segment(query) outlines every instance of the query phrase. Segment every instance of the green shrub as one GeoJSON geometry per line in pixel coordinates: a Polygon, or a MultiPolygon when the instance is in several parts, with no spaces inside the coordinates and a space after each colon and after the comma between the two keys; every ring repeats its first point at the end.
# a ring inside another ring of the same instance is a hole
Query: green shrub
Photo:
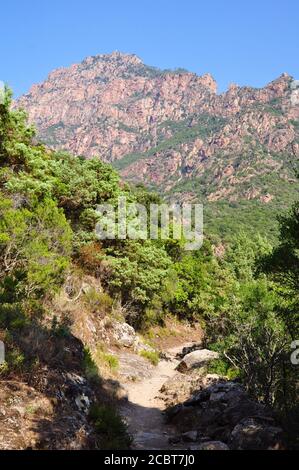
{"type": "Polygon", "coordinates": [[[103,359],[106,364],[108,365],[111,371],[115,372],[118,370],[119,366],[119,361],[117,357],[112,354],[107,353],[103,355],[103,359]]]}
{"type": "Polygon", "coordinates": [[[34,205],[30,210],[23,208],[17,209],[13,207],[13,201],[3,197],[0,190],[0,294],[6,290],[14,291],[18,298],[41,298],[46,294],[53,293],[63,282],[65,272],[69,265],[71,249],[71,231],[63,213],[59,210],[54,202],[49,199],[42,204],[34,205]]]}
{"type": "Polygon", "coordinates": [[[110,405],[95,405],[91,407],[90,413],[90,417],[94,425],[96,431],[100,437],[100,445],[101,449],[110,450],[115,450],[128,449],[132,441],[131,437],[129,436],[127,427],[115,408],[110,405]]]}
{"type": "Polygon", "coordinates": [[[217,342],[214,346],[228,361],[231,365],[240,370],[241,379],[253,397],[266,403],[271,406],[278,404],[281,397],[286,396],[287,390],[290,397],[294,392],[293,381],[290,370],[289,349],[291,342],[291,337],[285,324],[279,313],[280,300],[272,285],[264,279],[258,279],[242,284],[236,292],[238,296],[237,300],[225,316],[215,317],[214,321],[208,327],[208,335],[212,335],[217,342]]]}
{"type": "Polygon", "coordinates": [[[225,361],[221,359],[216,359],[211,362],[208,366],[208,373],[215,374],[226,377],[230,380],[234,380],[235,378],[239,377],[240,373],[239,369],[233,367],[225,361]]]}
{"type": "Polygon", "coordinates": [[[111,372],[116,373],[119,367],[119,362],[118,358],[114,355],[110,353],[106,352],[104,346],[99,346],[95,354],[95,359],[97,364],[101,369],[101,365],[105,367],[105,366],[109,368],[111,372]]]}
{"type": "Polygon", "coordinates": [[[0,365],[0,376],[12,372],[24,372],[25,368],[25,357],[23,353],[16,347],[11,347],[11,349],[7,350],[6,351],[5,358],[5,362],[1,364],[0,365]]]}
{"type": "Polygon", "coordinates": [[[98,382],[100,379],[98,368],[92,357],[92,355],[89,349],[88,348],[84,348],[83,364],[83,368],[88,379],[93,381],[98,382]]]}
{"type": "Polygon", "coordinates": [[[148,360],[155,366],[157,366],[159,362],[160,357],[158,352],[154,351],[143,350],[138,354],[148,360]]]}
{"type": "Polygon", "coordinates": [[[104,315],[106,315],[110,314],[112,309],[113,304],[113,300],[108,294],[104,292],[100,292],[94,288],[90,288],[84,295],[84,298],[85,302],[89,308],[93,313],[98,312],[104,315]]]}
{"type": "Polygon", "coordinates": [[[164,283],[167,278],[171,261],[163,246],[156,244],[150,240],[139,241],[129,240],[124,245],[117,249],[113,250],[112,255],[107,256],[107,260],[111,268],[109,283],[110,290],[115,293],[120,292],[123,303],[133,304],[139,311],[143,310],[149,306],[155,295],[162,291],[164,283]]]}

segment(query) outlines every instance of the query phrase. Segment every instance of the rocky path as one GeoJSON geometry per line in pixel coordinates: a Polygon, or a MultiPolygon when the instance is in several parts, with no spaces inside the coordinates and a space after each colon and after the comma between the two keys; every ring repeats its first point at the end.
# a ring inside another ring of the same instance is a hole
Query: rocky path
{"type": "Polygon", "coordinates": [[[175,433],[171,426],[165,424],[163,412],[164,405],[163,401],[159,398],[159,391],[164,383],[176,373],[175,369],[179,362],[176,358],[176,354],[186,347],[190,346],[190,343],[168,350],[166,356],[167,358],[160,361],[158,365],[154,368],[150,378],[145,379],[140,382],[131,382],[124,385],[128,395],[128,402],[122,407],[122,414],[125,418],[129,427],[129,431],[133,437],[134,441],[132,447],[136,449],[148,449],[153,450],[157,449],[161,450],[173,448],[187,448],[177,445],[173,445],[169,443],[169,437],[175,433]]]}
{"type": "MultiPolygon", "coordinates": [[[[133,438],[132,449],[163,450],[188,449],[195,450],[222,450],[237,449],[241,450],[266,449],[283,449],[283,431],[277,424],[271,410],[264,405],[252,399],[240,383],[215,374],[197,373],[196,370],[215,358],[216,352],[200,348],[198,343],[189,343],[166,351],[165,359],[161,360],[157,367],[145,365],[146,373],[140,381],[127,381],[123,384],[128,398],[121,411],[128,424],[129,431],[133,438]],[[164,419],[164,408],[176,406],[175,412],[167,424],[164,419]],[[177,359],[178,352],[182,360],[177,359]]],[[[134,366],[136,371],[137,365],[135,361],[134,366]]]]}

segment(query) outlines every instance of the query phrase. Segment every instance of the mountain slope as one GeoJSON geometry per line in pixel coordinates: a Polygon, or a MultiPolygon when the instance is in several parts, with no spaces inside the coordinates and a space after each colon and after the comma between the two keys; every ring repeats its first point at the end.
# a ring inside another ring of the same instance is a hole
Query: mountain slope
{"type": "MultiPolygon", "coordinates": [[[[19,99],[16,104],[26,109],[39,130],[39,138],[51,147],[63,149],[89,157],[97,155],[105,161],[113,163],[127,180],[146,184],[160,190],[172,200],[205,202],[208,225],[222,235],[230,231],[230,218],[238,211],[237,218],[247,226],[252,207],[254,230],[262,228],[264,218],[274,220],[273,216],[293,201],[299,189],[292,170],[299,155],[299,104],[297,83],[287,73],[260,89],[231,85],[226,93],[218,95],[216,81],[208,74],[201,77],[183,70],[165,71],[144,65],[137,56],[115,52],[109,55],[101,55],[87,58],[82,63],[53,71],[44,83],[32,87],[29,93],[19,99]]],[[[269,224],[267,230],[274,230],[269,224]]]]}

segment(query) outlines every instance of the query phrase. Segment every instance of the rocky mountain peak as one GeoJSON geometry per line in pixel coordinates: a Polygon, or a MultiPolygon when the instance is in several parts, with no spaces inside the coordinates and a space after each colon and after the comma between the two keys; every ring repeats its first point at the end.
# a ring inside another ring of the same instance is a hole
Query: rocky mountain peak
{"type": "Polygon", "coordinates": [[[82,66],[87,66],[94,65],[100,63],[113,63],[118,66],[122,64],[133,65],[144,65],[142,60],[135,54],[124,53],[119,51],[113,51],[112,53],[106,54],[100,54],[93,56],[88,56],[81,62],[82,66]]]}
{"type": "Polygon", "coordinates": [[[52,72],[44,83],[32,86],[29,94],[22,96],[15,105],[26,109],[30,118],[37,126],[40,139],[52,148],[62,149],[88,157],[96,156],[115,165],[125,179],[161,187],[165,193],[171,193],[184,200],[205,199],[210,202],[225,201],[235,203],[241,199],[248,201],[253,199],[268,205],[276,202],[280,187],[284,190],[285,182],[292,178],[288,162],[299,156],[299,106],[298,89],[291,85],[296,82],[286,72],[263,88],[242,87],[232,83],[226,92],[217,95],[217,83],[209,73],[200,76],[182,69],[164,70],[146,65],[136,55],[116,52],[88,57],[80,63],[52,72]],[[274,171],[280,181],[269,185],[274,171]],[[264,176],[267,183],[261,183],[264,176]]]}
{"type": "Polygon", "coordinates": [[[283,73],[277,78],[271,82],[265,88],[273,91],[278,95],[276,96],[281,96],[288,91],[289,88],[292,81],[293,81],[293,77],[286,73],[283,73]]]}
{"type": "Polygon", "coordinates": [[[216,93],[217,91],[217,83],[216,81],[210,73],[207,73],[199,77],[200,81],[201,80],[202,85],[209,89],[212,93],[216,93]]]}

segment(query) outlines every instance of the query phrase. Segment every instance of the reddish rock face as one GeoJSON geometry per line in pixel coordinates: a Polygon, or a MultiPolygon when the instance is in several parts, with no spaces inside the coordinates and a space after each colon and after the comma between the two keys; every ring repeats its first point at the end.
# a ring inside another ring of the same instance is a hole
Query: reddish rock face
{"type": "Polygon", "coordinates": [[[146,150],[150,143],[147,134],[152,135],[158,124],[166,120],[179,120],[190,114],[195,113],[199,107],[205,107],[205,101],[216,92],[216,83],[210,75],[199,76],[187,72],[182,73],[164,72],[145,66],[136,55],[113,54],[87,58],[81,63],[52,72],[44,83],[32,87],[29,93],[18,100],[18,106],[24,107],[29,113],[30,119],[36,123],[41,137],[49,144],[56,148],[62,147],[75,153],[89,156],[97,155],[108,161],[113,161],[134,150],[146,150]]]}
{"type": "MultiPolygon", "coordinates": [[[[137,56],[115,52],[109,55],[89,57],[79,64],[53,71],[44,83],[32,87],[29,93],[20,98],[15,105],[26,109],[32,122],[36,124],[40,139],[54,149],[64,149],[87,157],[96,156],[108,162],[114,162],[126,179],[161,186],[164,191],[175,191],[177,184],[196,178],[207,199],[213,201],[224,199],[234,201],[240,198],[257,199],[266,204],[275,197],[267,188],[256,187],[255,177],[276,172],[284,181],[290,177],[286,163],[299,155],[299,132],[298,127],[299,105],[293,80],[287,73],[260,89],[231,85],[226,93],[218,95],[216,81],[208,74],[201,76],[183,70],[165,71],[144,65],[137,56]]],[[[190,199],[198,184],[194,182],[194,188],[184,193],[190,199]]]]}

